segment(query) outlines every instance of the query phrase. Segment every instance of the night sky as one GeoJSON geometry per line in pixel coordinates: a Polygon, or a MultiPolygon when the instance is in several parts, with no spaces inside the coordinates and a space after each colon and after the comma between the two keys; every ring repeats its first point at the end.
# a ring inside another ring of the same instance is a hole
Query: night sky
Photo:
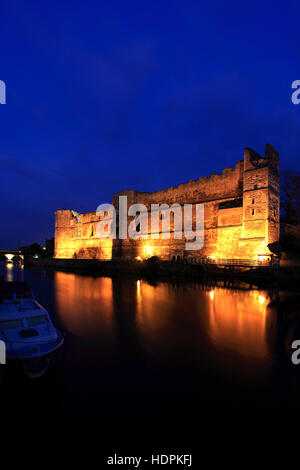
{"type": "Polygon", "coordinates": [[[0,147],[1,181],[0,191],[1,217],[0,248],[12,248],[37,241],[41,243],[54,232],[54,213],[56,209],[69,208],[82,212],[95,210],[100,203],[111,201],[112,194],[123,189],[154,191],[221,171],[223,167],[232,166],[243,157],[243,148],[248,146],[263,154],[265,142],[271,142],[281,153],[281,168],[300,168],[300,105],[296,106],[291,103],[291,83],[300,78],[299,44],[300,16],[299,2],[259,2],[141,1],[24,1],[2,0],[0,8],[1,27],[0,79],[7,83],[7,105],[0,105],[1,141],[0,147]]]}

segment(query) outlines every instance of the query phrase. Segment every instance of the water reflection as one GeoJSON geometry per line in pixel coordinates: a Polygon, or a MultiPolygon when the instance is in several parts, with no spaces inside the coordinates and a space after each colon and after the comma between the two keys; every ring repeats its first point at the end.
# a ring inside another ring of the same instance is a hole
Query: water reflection
{"type": "MultiPolygon", "coordinates": [[[[152,284],[143,280],[123,279],[113,279],[106,277],[94,277],[62,272],[53,272],[53,312],[58,319],[60,326],[77,337],[90,338],[114,344],[124,353],[141,358],[144,353],[157,357],[162,360],[174,354],[193,357],[205,357],[225,351],[234,353],[245,359],[263,360],[268,357],[277,339],[279,329],[274,328],[277,308],[269,308],[270,300],[269,295],[266,291],[208,286],[198,284],[162,283],[152,284]]],[[[24,271],[8,265],[5,274],[7,280],[23,279],[24,271]]],[[[48,286],[49,276],[45,273],[40,277],[48,286]]],[[[35,293],[39,300],[39,292],[35,293]]]]}
{"type": "Polygon", "coordinates": [[[198,446],[202,442],[212,443],[219,437],[221,447],[225,442],[247,444],[255,438],[261,443],[276,438],[280,442],[293,436],[297,437],[297,432],[285,434],[296,420],[299,393],[297,369],[290,361],[290,345],[292,340],[300,338],[299,295],[253,290],[242,284],[239,288],[220,287],[220,282],[209,279],[202,283],[150,283],[143,280],[100,278],[67,273],[25,268],[24,273],[7,267],[4,275],[19,279],[21,275],[32,287],[37,297],[67,334],[62,358],[58,358],[57,368],[40,386],[24,384],[12,387],[1,397],[7,405],[7,421],[5,429],[18,423],[21,432],[15,432],[21,443],[24,439],[24,425],[35,441],[54,440],[78,446],[82,443],[99,445],[99,435],[90,424],[92,416],[94,422],[101,423],[101,443],[121,446],[139,442],[141,448],[146,442],[173,443],[198,446]],[[278,409],[285,420],[287,413],[286,403],[291,406],[290,423],[278,424],[278,409]],[[199,422],[202,431],[193,432],[199,422]],[[57,426],[63,415],[63,426],[57,426]]]}
{"type": "Polygon", "coordinates": [[[263,357],[267,354],[268,348],[266,337],[267,295],[257,291],[232,291],[218,288],[209,292],[210,301],[209,306],[209,335],[214,343],[221,347],[232,350],[249,357],[263,357]]]}
{"type": "Polygon", "coordinates": [[[266,292],[220,288],[207,289],[202,286],[174,286],[168,283],[159,283],[154,285],[142,280],[113,280],[109,278],[95,278],[60,272],[55,272],[54,277],[54,288],[57,314],[63,327],[77,336],[105,336],[120,342],[126,341],[153,354],[161,354],[169,352],[173,349],[180,350],[189,349],[194,352],[203,348],[203,344],[209,343],[215,348],[226,349],[251,358],[264,358],[268,352],[268,343],[266,334],[269,299],[266,292]]]}
{"type": "Polygon", "coordinates": [[[17,263],[4,263],[0,262],[0,275],[3,276],[5,281],[23,281],[24,279],[24,265],[17,263]]]}
{"type": "Polygon", "coordinates": [[[112,279],[103,277],[99,278],[86,277],[68,273],[56,272],[54,275],[54,285],[56,305],[56,312],[64,328],[70,332],[78,336],[93,336],[100,332],[113,333],[112,316],[113,307],[112,284],[112,279]]]}
{"type": "Polygon", "coordinates": [[[14,267],[13,264],[7,264],[7,273],[6,280],[10,282],[11,280],[12,282],[14,277],[13,275],[13,271],[14,267]]]}

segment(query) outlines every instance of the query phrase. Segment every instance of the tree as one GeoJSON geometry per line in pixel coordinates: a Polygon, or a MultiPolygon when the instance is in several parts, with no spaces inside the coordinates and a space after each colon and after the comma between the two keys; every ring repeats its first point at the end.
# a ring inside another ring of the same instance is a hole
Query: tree
{"type": "Polygon", "coordinates": [[[293,225],[300,225],[300,173],[295,170],[286,170],[281,172],[280,178],[281,194],[281,218],[283,222],[293,225]]]}
{"type": "Polygon", "coordinates": [[[33,244],[26,246],[24,246],[20,248],[23,255],[33,257],[36,256],[41,257],[43,253],[43,248],[37,243],[33,243],[33,244]]]}
{"type": "Polygon", "coordinates": [[[31,257],[46,258],[52,258],[54,253],[54,238],[50,238],[52,239],[46,239],[45,244],[45,246],[41,246],[40,244],[36,243],[31,244],[27,246],[20,247],[22,254],[29,258],[31,257]]]}
{"type": "Polygon", "coordinates": [[[54,237],[50,238],[51,239],[46,238],[45,245],[45,256],[48,258],[53,258],[54,254],[54,237]]]}

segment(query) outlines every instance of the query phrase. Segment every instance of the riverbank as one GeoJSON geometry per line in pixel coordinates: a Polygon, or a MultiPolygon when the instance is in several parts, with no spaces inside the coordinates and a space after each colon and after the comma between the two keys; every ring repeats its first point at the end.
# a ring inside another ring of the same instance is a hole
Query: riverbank
{"type": "Polygon", "coordinates": [[[277,269],[266,267],[239,268],[230,266],[222,267],[211,264],[210,265],[177,263],[152,259],[141,261],[118,260],[102,261],[94,259],[87,260],[61,259],[32,259],[26,262],[26,266],[37,267],[43,267],[68,272],[92,274],[100,276],[119,277],[128,277],[138,279],[163,280],[200,280],[206,278],[213,278],[229,280],[243,281],[260,288],[275,287],[291,290],[298,290],[300,279],[300,267],[296,266],[284,266],[277,269]]]}

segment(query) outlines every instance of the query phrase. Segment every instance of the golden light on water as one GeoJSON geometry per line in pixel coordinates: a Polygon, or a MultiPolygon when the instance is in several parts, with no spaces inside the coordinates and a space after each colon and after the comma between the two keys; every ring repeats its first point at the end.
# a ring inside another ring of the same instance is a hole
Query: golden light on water
{"type": "Polygon", "coordinates": [[[227,289],[215,288],[212,301],[211,291],[208,293],[210,301],[209,318],[209,334],[215,344],[230,350],[238,352],[246,356],[253,357],[264,357],[267,352],[266,331],[267,297],[258,291],[236,291],[227,289]]]}
{"type": "Polygon", "coordinates": [[[7,281],[11,282],[12,281],[14,280],[13,269],[13,264],[9,263],[10,264],[6,264],[7,274],[7,281]]]}
{"type": "Polygon", "coordinates": [[[266,338],[268,300],[266,295],[263,291],[239,290],[216,287],[209,290],[192,286],[173,286],[169,283],[159,283],[152,285],[142,280],[119,279],[86,277],[68,273],[55,272],[56,309],[62,326],[67,330],[78,336],[104,336],[112,339],[118,331],[128,324],[135,340],[151,354],[168,354],[175,348],[182,347],[185,351],[187,337],[192,351],[198,351],[203,341],[220,350],[226,350],[257,359],[264,358],[269,350],[266,338]]]}
{"type": "Polygon", "coordinates": [[[112,279],[104,277],[94,278],[76,275],[71,273],[55,272],[54,282],[55,284],[56,306],[58,315],[64,327],[69,331],[78,336],[94,335],[100,331],[112,334],[113,326],[113,318],[112,314],[113,310],[113,298],[112,279]]]}

